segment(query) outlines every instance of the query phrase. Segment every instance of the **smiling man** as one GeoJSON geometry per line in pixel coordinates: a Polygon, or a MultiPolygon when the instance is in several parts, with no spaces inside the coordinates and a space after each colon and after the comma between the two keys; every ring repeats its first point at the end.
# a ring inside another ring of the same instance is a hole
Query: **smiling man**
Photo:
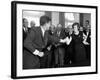
{"type": "Polygon", "coordinates": [[[28,69],[41,68],[45,68],[45,64],[46,58],[45,60],[47,53],[47,47],[49,40],[50,42],[54,42],[58,43],[56,42],[60,43],[59,42],[63,43],[67,41],[60,39],[57,37],[52,36],[48,34],[49,27],[51,26],[51,19],[47,16],[43,15],[45,16],[41,16],[40,19],[40,26],[38,27],[32,28],[30,32],[26,38],[24,42],[24,46],[26,49],[24,50],[23,57],[23,69],[28,69]]]}

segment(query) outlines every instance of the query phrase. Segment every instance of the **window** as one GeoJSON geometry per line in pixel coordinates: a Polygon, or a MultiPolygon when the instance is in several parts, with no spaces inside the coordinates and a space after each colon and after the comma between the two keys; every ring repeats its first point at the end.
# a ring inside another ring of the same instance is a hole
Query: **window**
{"type": "Polygon", "coordinates": [[[79,13],[66,13],[64,14],[65,16],[65,28],[67,28],[67,26],[71,25],[75,22],[79,22],[79,13]]]}
{"type": "Polygon", "coordinates": [[[23,11],[23,18],[26,18],[28,21],[29,22],[28,27],[30,27],[30,22],[33,21],[35,22],[36,26],[39,26],[40,25],[39,20],[40,22],[40,17],[43,15],[45,15],[45,12],[35,11],[23,11]]]}

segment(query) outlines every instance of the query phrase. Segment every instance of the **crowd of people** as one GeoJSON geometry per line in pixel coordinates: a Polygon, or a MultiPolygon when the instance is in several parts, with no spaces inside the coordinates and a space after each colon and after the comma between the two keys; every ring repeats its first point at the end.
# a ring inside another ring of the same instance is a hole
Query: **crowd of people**
{"type": "Polygon", "coordinates": [[[86,24],[85,27],[81,27],[79,23],[76,22],[71,25],[67,26],[67,28],[63,27],[60,23],[56,26],[52,25],[51,20],[49,17],[44,15],[40,17],[40,26],[38,27],[35,26],[35,22],[33,21],[31,21],[30,26],[31,24],[31,28],[28,27],[28,20],[25,18],[23,18],[23,69],[30,69],[45,68],[49,68],[64,67],[72,65],[78,65],[83,63],[84,65],[87,61],[88,62],[90,63],[91,59],[90,54],[91,48],[90,50],[91,44],[91,27],[89,21],[90,20],[86,20],[86,24]]]}

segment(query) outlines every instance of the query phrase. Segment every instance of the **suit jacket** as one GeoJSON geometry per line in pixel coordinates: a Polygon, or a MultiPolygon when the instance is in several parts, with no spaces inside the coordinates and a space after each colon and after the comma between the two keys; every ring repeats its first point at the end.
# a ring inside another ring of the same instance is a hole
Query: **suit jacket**
{"type": "Polygon", "coordinates": [[[29,33],[24,42],[24,47],[27,49],[24,51],[24,55],[26,55],[23,57],[27,57],[24,59],[27,59],[22,61],[27,62],[27,65],[31,65],[27,67],[31,67],[34,66],[39,65],[38,62],[39,64],[39,59],[37,55],[36,57],[33,53],[35,50],[36,49],[40,51],[44,51],[47,46],[49,40],[50,41],[55,42],[59,42],[59,39],[52,36],[48,34],[48,31],[45,32],[44,37],[42,36],[42,32],[40,27],[36,27],[32,29],[31,29],[30,33],[29,33]],[[27,61],[30,60],[32,61],[27,61]]]}
{"type": "Polygon", "coordinates": [[[66,37],[64,28],[62,28],[60,32],[60,33],[59,35],[57,30],[56,32],[56,36],[60,38],[58,39],[64,39],[66,37]]]}
{"type": "Polygon", "coordinates": [[[24,28],[23,31],[23,41],[26,39],[27,35],[30,30],[30,29],[29,27],[27,32],[24,31],[24,28]]]}
{"type": "MultiPolygon", "coordinates": [[[[66,38],[66,36],[64,28],[62,28],[59,34],[57,30],[54,35],[60,39],[62,39],[66,38]]],[[[58,47],[56,46],[62,46],[66,44],[63,43],[58,43],[54,46],[58,47]]]]}
{"type": "Polygon", "coordinates": [[[86,36],[87,34],[87,40],[85,40],[89,43],[91,43],[91,37],[90,39],[91,32],[88,33],[88,36],[86,31],[84,31],[84,33],[86,36]]]}

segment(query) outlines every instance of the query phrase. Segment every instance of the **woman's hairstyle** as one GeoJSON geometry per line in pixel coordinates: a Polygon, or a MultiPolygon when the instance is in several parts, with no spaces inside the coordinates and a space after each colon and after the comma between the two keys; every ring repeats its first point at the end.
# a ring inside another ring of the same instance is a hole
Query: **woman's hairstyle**
{"type": "Polygon", "coordinates": [[[47,16],[45,15],[43,16],[41,16],[40,19],[40,25],[42,26],[49,22],[50,21],[52,20],[47,16]]]}
{"type": "Polygon", "coordinates": [[[74,26],[77,26],[78,30],[80,29],[80,24],[78,22],[74,22],[76,23],[73,23],[72,28],[74,28],[74,26]]]}

